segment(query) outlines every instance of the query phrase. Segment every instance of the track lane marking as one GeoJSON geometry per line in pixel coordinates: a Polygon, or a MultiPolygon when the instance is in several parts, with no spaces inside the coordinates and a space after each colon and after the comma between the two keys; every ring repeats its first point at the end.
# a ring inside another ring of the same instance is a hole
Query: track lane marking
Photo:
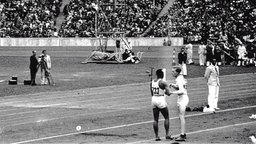
{"type": "MultiPolygon", "coordinates": [[[[97,106],[93,104],[89,105],[91,106],[87,105],[88,100],[84,101],[80,101],[79,103],[75,102],[63,103],[59,103],[49,104],[41,106],[37,104],[36,103],[30,106],[29,105],[29,104],[20,105],[20,107],[31,108],[49,108],[53,107],[60,108],[84,108],[93,107],[97,106]],[[86,107],[76,106],[78,105],[86,105],[86,107]],[[71,104],[77,104],[75,105],[69,105],[71,104]],[[35,107],[33,106],[36,105],[35,107]]],[[[150,101],[139,101],[137,100],[142,100],[151,99],[151,97],[141,97],[143,98],[135,99],[130,99],[130,101],[132,102],[123,104],[115,105],[112,104],[113,101],[109,101],[105,102],[102,106],[102,103],[101,106],[97,107],[97,109],[102,109],[102,108],[106,109],[106,105],[103,105],[105,104],[109,104],[109,102],[111,106],[108,106],[108,109],[115,109],[116,106],[116,109],[120,109],[127,110],[132,109],[136,110],[140,108],[129,108],[130,107],[124,108],[118,108],[121,106],[137,105],[143,103],[150,103],[150,101]],[[135,101],[136,103],[133,102],[135,101]]],[[[45,110],[40,109],[39,110],[35,110],[25,111],[14,113],[2,114],[1,113],[0,118],[6,116],[18,115],[22,114],[39,112],[46,111],[48,111],[48,109],[43,109],[45,110]]],[[[239,96],[241,97],[237,96],[242,94],[234,94],[233,97],[228,96],[224,96],[220,97],[220,100],[226,100],[230,98],[239,98],[243,97],[244,99],[244,96],[239,96]]],[[[193,102],[198,101],[198,97],[191,97],[189,102],[193,102]]],[[[176,99],[176,97],[167,97],[167,101],[171,101],[176,99]]],[[[251,92],[249,93],[245,93],[248,94],[253,94],[256,92],[251,92]]],[[[148,105],[146,106],[142,106],[141,108],[148,107],[148,105]]],[[[138,96],[143,95],[145,94],[141,94],[138,96]]],[[[202,102],[204,101],[206,100],[202,100],[202,102]]],[[[5,110],[3,111],[7,111],[7,112],[9,111],[5,110]]],[[[11,110],[13,110],[12,108],[11,110]]],[[[0,121],[2,121],[1,119],[0,121]]]]}
{"type": "MultiPolygon", "coordinates": [[[[66,93],[70,93],[70,94],[79,92],[84,91],[86,90],[92,92],[90,91],[94,91],[98,89],[102,89],[107,88],[116,87],[116,85],[111,85],[113,86],[97,87],[89,88],[85,89],[71,90],[66,91],[66,93]]],[[[34,96],[32,97],[39,95],[53,94],[56,95],[64,95],[61,93],[59,93],[64,91],[56,91],[54,92],[42,92],[34,94],[29,94],[25,96],[31,96],[31,97],[34,96]]],[[[120,85],[121,87],[134,86],[142,86],[149,83],[150,82],[145,82],[143,83],[136,83],[130,84],[120,85]]],[[[219,77],[231,77],[236,76],[235,78],[237,78],[237,76],[250,76],[248,74],[252,75],[251,73],[247,73],[245,74],[240,74],[224,75],[219,77]]],[[[17,96],[23,96],[25,95],[11,95],[13,96],[8,96],[8,98],[6,99],[1,99],[0,97],[0,100],[15,100],[16,97],[17,99],[17,96]],[[14,98],[14,99],[10,99],[13,98],[14,98]]],[[[193,80],[200,79],[198,80],[203,81],[203,78],[190,78],[187,80],[193,80]]],[[[64,96],[60,97],[58,98],[65,98],[65,96],[63,97],[64,96]]],[[[243,81],[246,79],[240,79],[239,77],[239,80],[243,80],[243,81]]],[[[233,78],[232,81],[234,80],[233,78]]],[[[69,97],[71,96],[66,96],[69,97]]],[[[227,82],[229,82],[228,80],[227,82]]],[[[43,98],[42,100],[44,100],[43,98]]],[[[0,104],[1,106],[1,102],[0,104]]]]}
{"type": "MultiPolygon", "coordinates": [[[[121,104],[119,105],[109,106],[107,109],[112,111],[106,111],[106,113],[115,111],[116,110],[137,110],[149,107],[148,100],[147,102],[141,101],[143,102],[137,102],[137,100],[136,99],[136,104],[134,105],[138,105],[138,103],[146,103],[148,104],[145,106],[137,107],[135,108],[131,106],[135,104],[133,103],[121,104]],[[119,106],[124,106],[124,105],[128,106],[131,105],[129,109],[129,107],[125,108],[119,108],[119,106]]],[[[43,110],[27,111],[24,112],[16,113],[14,113],[5,115],[1,115],[0,117],[7,116],[22,114],[24,114],[29,113],[27,114],[35,113],[40,111],[41,112],[47,110],[47,109],[43,110]]],[[[49,119],[45,119],[45,121],[53,121],[55,120],[69,118],[70,116],[70,115],[66,115],[61,117],[49,119]]],[[[84,107],[72,106],[65,106],[64,104],[63,108],[82,108],[84,107]]],[[[94,113],[87,113],[85,114],[79,114],[74,116],[81,116],[96,114],[94,113]]],[[[228,96],[224,96],[223,98],[222,96],[220,100],[226,100],[231,97],[228,96]]],[[[11,120],[18,120],[22,118],[23,119],[24,117],[23,115],[23,117],[15,118],[11,118],[11,120]]],[[[105,106],[100,106],[102,107],[98,107],[97,109],[106,109],[105,106]]],[[[190,99],[191,102],[199,101],[197,99],[190,99]]],[[[27,118],[34,118],[34,116],[25,116],[27,118]]],[[[19,123],[16,125],[22,124],[20,125],[26,124],[29,122],[25,122],[27,123],[19,123]]],[[[3,122],[7,120],[5,118],[4,120],[0,120],[1,121],[3,122]]],[[[34,121],[30,121],[29,123],[31,123],[36,122],[34,121]]],[[[172,99],[176,99],[174,98],[168,98],[169,100],[172,99]]],[[[241,96],[239,97],[235,97],[238,98],[243,97],[245,96],[241,96]]],[[[143,99],[150,99],[148,98],[140,98],[143,99]]],[[[234,95],[232,96],[237,96],[235,95],[234,95]]],[[[102,112],[101,112],[99,113],[104,113],[102,112]]],[[[249,94],[248,92],[247,94],[249,94]]],[[[250,94],[252,94],[251,92],[250,94]]],[[[139,104],[141,105],[143,104],[139,104]]],[[[86,108],[85,106],[84,108],[86,108]]],[[[72,115],[73,116],[75,115],[72,115]]]]}
{"type": "MultiPolygon", "coordinates": [[[[218,130],[229,128],[239,126],[248,125],[256,123],[256,121],[252,121],[250,122],[240,123],[228,125],[219,127],[212,128],[206,129],[195,131],[188,132],[185,134],[189,135],[201,133],[206,132],[218,130]]],[[[130,142],[124,144],[138,144],[147,142],[152,141],[154,141],[154,139],[147,139],[149,140],[145,140],[130,142]]],[[[179,136],[179,134],[174,134],[176,135],[172,135],[175,137],[179,136]]],[[[166,137],[161,137],[161,139],[163,139],[166,137]]]]}
{"type": "MultiPolygon", "coordinates": [[[[47,137],[34,139],[28,140],[17,142],[11,143],[14,144],[21,144],[26,143],[39,141],[51,139],[56,138],[68,136],[70,136],[83,133],[96,132],[101,131],[114,129],[127,127],[139,125],[144,124],[151,123],[154,121],[150,120],[152,121],[147,121],[135,123],[121,125],[108,127],[104,128],[95,129],[91,130],[77,132],[64,134],[60,135],[50,136],[47,137]]],[[[252,106],[242,107],[237,108],[222,110],[215,112],[218,113],[226,112],[230,111],[241,110],[245,109],[254,108],[256,107],[256,105],[252,106]]],[[[186,118],[191,117],[206,115],[209,115],[209,113],[201,113],[197,114],[193,114],[185,116],[186,118]]],[[[172,120],[180,118],[178,117],[173,117],[169,119],[172,120]]],[[[160,119],[159,121],[164,121],[164,119],[160,119]]],[[[256,122],[255,120],[254,122],[256,122]]]]}

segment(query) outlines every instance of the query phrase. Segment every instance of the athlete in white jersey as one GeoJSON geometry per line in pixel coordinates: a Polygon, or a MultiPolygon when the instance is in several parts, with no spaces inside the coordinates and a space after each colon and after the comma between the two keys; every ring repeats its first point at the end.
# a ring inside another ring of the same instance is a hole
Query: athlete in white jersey
{"type": "Polygon", "coordinates": [[[157,79],[159,80],[155,81],[153,79],[152,84],[152,88],[151,88],[153,93],[152,100],[152,106],[153,108],[157,108],[161,109],[167,107],[167,104],[165,96],[165,90],[160,88],[159,85],[159,81],[162,81],[162,79],[157,79]]]}
{"type": "Polygon", "coordinates": [[[166,139],[172,140],[173,139],[169,134],[169,114],[168,107],[165,94],[167,95],[171,95],[170,90],[167,83],[163,80],[164,74],[161,68],[156,71],[157,79],[153,80],[150,85],[152,98],[152,102],[151,100],[153,111],[154,121],[153,126],[155,134],[155,139],[156,141],[160,141],[161,140],[158,134],[158,129],[159,113],[161,112],[163,116],[165,119],[164,124],[166,135],[166,139]]]}
{"type": "Polygon", "coordinates": [[[185,124],[185,113],[186,107],[188,104],[189,100],[187,92],[187,80],[180,74],[181,72],[181,68],[177,67],[172,70],[173,77],[174,76],[176,79],[176,84],[170,84],[170,87],[172,87],[177,90],[170,93],[177,94],[178,98],[177,99],[177,104],[179,115],[180,120],[181,124],[181,135],[174,140],[179,141],[185,141],[186,137],[186,134],[185,129],[186,131],[185,124]]]}

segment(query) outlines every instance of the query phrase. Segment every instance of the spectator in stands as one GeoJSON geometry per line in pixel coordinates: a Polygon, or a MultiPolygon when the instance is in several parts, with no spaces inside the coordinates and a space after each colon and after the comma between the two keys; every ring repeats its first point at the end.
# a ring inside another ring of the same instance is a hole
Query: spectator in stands
{"type": "Polygon", "coordinates": [[[245,47],[241,42],[238,46],[237,55],[238,53],[238,62],[237,66],[244,66],[245,64],[246,56],[247,52],[245,47]]]}
{"type": "Polygon", "coordinates": [[[35,0],[37,1],[15,0],[11,0],[13,1],[1,1],[0,4],[0,14],[2,15],[0,25],[1,29],[2,27],[0,34],[1,37],[47,37],[52,36],[51,33],[52,31],[55,27],[55,19],[58,15],[60,10],[59,10],[62,1],[58,0],[44,1],[35,0]]]}
{"type": "MultiPolygon", "coordinates": [[[[256,31],[255,27],[256,23],[256,18],[255,7],[250,0],[236,1],[215,1],[211,0],[207,1],[188,1],[185,6],[179,1],[175,1],[173,5],[169,8],[168,13],[158,17],[163,7],[167,4],[168,0],[155,1],[149,0],[140,0],[124,1],[118,0],[116,4],[123,3],[127,6],[115,5],[115,7],[107,6],[98,6],[91,0],[71,0],[69,4],[65,6],[63,12],[66,17],[59,30],[58,36],[65,37],[95,37],[95,17],[97,12],[99,12],[98,21],[103,22],[105,26],[99,26],[97,31],[106,31],[110,32],[119,31],[125,31],[127,37],[135,37],[145,33],[145,36],[164,37],[168,36],[179,37],[184,37],[185,42],[197,42],[201,40],[214,39],[218,39],[227,40],[229,44],[225,43],[227,47],[232,41],[230,34],[240,38],[246,35],[255,35],[256,31]]],[[[56,27],[56,18],[59,14],[62,0],[36,0],[32,1],[26,0],[14,0],[10,1],[2,0],[0,3],[0,13],[1,17],[0,28],[0,37],[49,37],[54,36],[53,32],[56,27]]],[[[110,1],[99,0],[102,3],[110,1]]]]}
{"type": "Polygon", "coordinates": [[[248,43],[246,47],[247,53],[247,57],[248,59],[246,61],[246,65],[249,66],[254,66],[254,60],[253,60],[255,56],[255,51],[253,43],[251,41],[249,42],[248,43]]]}

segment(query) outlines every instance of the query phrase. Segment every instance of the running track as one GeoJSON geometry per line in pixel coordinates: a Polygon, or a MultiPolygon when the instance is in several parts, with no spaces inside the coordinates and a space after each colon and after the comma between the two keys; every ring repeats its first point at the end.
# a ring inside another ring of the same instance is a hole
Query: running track
{"type": "MultiPolygon", "coordinates": [[[[148,87],[148,83],[142,83],[136,84],[103,87],[68,91],[63,91],[43,93],[38,93],[26,95],[17,95],[0,98],[0,111],[1,143],[45,143],[57,141],[71,136],[76,141],[80,141],[81,137],[74,138],[73,135],[86,132],[100,132],[106,130],[111,130],[110,133],[121,131],[124,129],[127,131],[127,127],[136,127],[135,130],[141,129],[145,129],[144,125],[150,123],[152,119],[150,103],[150,99],[148,87]],[[78,125],[82,125],[82,131],[76,131],[75,127],[78,125]]],[[[249,73],[251,74],[242,74],[225,76],[221,76],[220,101],[227,100],[231,100],[254,96],[256,92],[256,74],[249,73]]],[[[190,106],[199,105],[206,102],[207,91],[207,87],[203,78],[194,78],[192,79],[188,79],[188,91],[190,99],[190,106]]],[[[175,97],[168,97],[167,99],[169,103],[171,116],[175,120],[175,97]]],[[[119,140],[114,139],[119,143],[142,141],[142,142],[146,139],[138,137],[129,139],[124,141],[122,135],[119,135],[119,140]]],[[[95,136],[99,136],[96,134],[87,136],[87,141],[91,142],[96,141],[95,136]]],[[[105,134],[104,136],[116,137],[117,135],[105,134]]],[[[96,142],[109,142],[106,138],[104,140],[96,142]]],[[[152,128],[150,125],[150,131],[152,128]]],[[[130,135],[124,135],[128,137],[130,135]]],[[[63,140],[65,142],[71,142],[63,140]]]]}

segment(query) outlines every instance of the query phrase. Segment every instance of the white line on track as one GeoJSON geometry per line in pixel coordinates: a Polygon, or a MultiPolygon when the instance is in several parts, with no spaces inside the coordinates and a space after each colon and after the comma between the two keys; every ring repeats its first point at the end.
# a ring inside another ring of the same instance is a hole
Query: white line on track
{"type": "MultiPolygon", "coordinates": [[[[83,107],[75,105],[70,105],[78,102],[66,102],[67,103],[62,103],[48,104],[42,105],[34,104],[32,105],[28,104],[20,105],[20,107],[36,108],[37,107],[48,107],[71,108],[87,108],[88,106],[88,104],[82,104],[87,106],[85,107],[83,107]]],[[[108,109],[115,109],[132,110],[136,110],[148,107],[148,105],[134,108],[133,106],[124,108],[123,106],[127,106],[134,105],[134,103],[132,102],[130,103],[122,104],[118,105],[114,105],[106,107],[107,106],[102,105],[102,107],[97,106],[98,109],[103,109],[101,108],[108,109]]],[[[0,117],[0,118],[2,117],[16,115],[31,113],[33,113],[47,111],[48,109],[43,110],[41,109],[37,110],[35,110],[20,112],[14,113],[2,114],[0,117]]],[[[133,99],[134,101],[150,99],[150,97],[142,97],[144,98],[133,99]]],[[[228,96],[223,96],[219,99],[222,100],[226,100],[227,98],[231,98],[228,96]]],[[[194,102],[199,100],[197,99],[191,98],[190,101],[190,102],[194,102]]],[[[148,101],[143,101],[139,102],[136,102],[136,106],[139,103],[148,103],[148,101]]],[[[236,98],[244,97],[245,96],[232,95],[236,98]]],[[[89,101],[87,100],[83,101],[81,101],[78,103],[83,103],[83,102],[87,103],[89,101]]],[[[145,94],[139,94],[141,95],[136,95],[139,97],[145,94]]],[[[249,94],[253,94],[251,93],[246,93],[249,94]]],[[[138,105],[143,105],[144,104],[140,104],[138,105]]],[[[4,121],[2,120],[0,120],[0,121],[4,121]]],[[[91,106],[94,107],[96,106],[91,106]]],[[[3,110],[6,111],[8,110],[3,110]]],[[[170,99],[169,97],[168,99],[170,99]]],[[[1,113],[1,109],[0,111],[1,113]]]]}
{"type": "MultiPolygon", "coordinates": [[[[12,143],[13,144],[21,144],[26,143],[39,141],[51,139],[56,138],[68,136],[70,136],[83,133],[96,132],[101,131],[114,129],[127,127],[139,125],[144,124],[151,123],[154,121],[146,121],[142,122],[128,124],[115,126],[103,128],[90,130],[77,132],[65,134],[52,136],[41,138],[29,140],[23,141],[12,143]]],[[[236,108],[223,110],[217,111],[217,113],[219,113],[231,111],[247,109],[251,108],[255,108],[256,106],[256,105],[252,106],[249,106],[236,108]]],[[[207,113],[197,113],[199,114],[195,114],[187,115],[186,118],[188,117],[192,117],[206,115],[210,115],[207,113]]],[[[178,117],[173,117],[169,119],[171,120],[178,119],[178,117]]],[[[165,119],[162,119],[158,121],[162,121],[165,119]]],[[[236,125],[240,125],[238,124],[235,124],[232,126],[236,125]]],[[[201,130],[202,132],[204,131],[202,130],[201,130]]],[[[189,132],[188,134],[190,134],[189,132]]]]}
{"type": "MultiPolygon", "coordinates": [[[[73,94],[72,96],[72,97],[76,96],[80,96],[82,95],[77,95],[76,93],[74,96],[74,93],[78,92],[82,92],[83,93],[82,91],[87,90],[94,90],[106,88],[110,88],[110,89],[114,87],[116,87],[116,85],[113,85],[111,86],[97,87],[85,89],[72,90],[66,91],[73,94]]],[[[57,93],[62,91],[57,91],[55,92],[49,92],[53,94],[61,95],[60,97],[56,97],[52,98],[53,97],[47,98],[37,98],[37,100],[45,100],[49,99],[49,100],[58,98],[62,98],[61,99],[70,97],[70,95],[68,96],[64,96],[60,94],[57,93]]],[[[4,100],[7,101],[7,102],[0,103],[1,104],[6,104],[13,103],[13,101],[18,95],[11,95],[13,96],[8,96],[8,99],[4,100]],[[8,100],[12,101],[10,102],[8,102],[8,100]],[[13,98],[14,98],[14,99],[10,99],[13,98]]],[[[131,86],[139,86],[148,84],[150,82],[146,82],[144,83],[135,83],[122,85],[120,85],[124,87],[131,86]]],[[[220,77],[225,77],[236,76],[236,77],[241,75],[241,76],[250,74],[252,73],[249,73],[245,74],[239,74],[225,75],[220,77]]],[[[27,96],[42,95],[46,93],[42,92],[39,92],[41,93],[32,94],[28,94],[27,96]]],[[[187,79],[190,80],[194,80],[199,78],[189,78],[191,79],[187,79]]],[[[200,77],[200,81],[202,81],[201,79],[204,79],[200,77]]],[[[27,100],[21,100],[25,102],[27,100]]],[[[19,97],[18,101],[21,102],[19,99],[20,99],[19,97]]],[[[106,91],[105,91],[102,93],[106,93],[106,91]]]]}
{"type": "MultiPolygon", "coordinates": [[[[144,104],[138,104],[140,105],[144,105],[144,106],[142,106],[134,108],[133,106],[132,107],[122,108],[118,107],[121,106],[125,106],[123,105],[129,106],[129,105],[134,105],[134,103],[129,103],[125,104],[111,106],[107,106],[109,107],[107,109],[106,106],[101,107],[97,107],[98,109],[102,109],[103,108],[108,110],[109,111],[101,112],[99,113],[108,113],[115,112],[123,110],[137,110],[145,108],[148,108],[148,104],[146,106],[144,104]]],[[[29,111],[14,113],[2,115],[0,117],[16,115],[24,114],[29,113],[35,113],[41,111],[41,112],[46,110],[32,110],[34,111],[29,111]]],[[[45,119],[44,118],[44,122],[49,121],[51,121],[63,119],[71,117],[75,117],[73,116],[75,115],[65,115],[67,116],[62,116],[57,118],[45,119]]],[[[13,125],[8,125],[7,123],[6,127],[12,126],[16,125],[14,126],[22,125],[30,123],[34,123],[36,121],[28,121],[24,123],[17,123],[13,125]]],[[[84,107],[74,106],[64,106],[62,107],[73,108],[82,108],[84,107]]],[[[81,116],[82,116],[94,114],[96,113],[87,113],[85,114],[80,114],[74,116],[81,116]]],[[[230,97],[228,96],[224,96],[220,99],[223,100],[225,100],[230,97]]],[[[20,118],[12,118],[12,120],[18,120],[23,117],[18,117],[20,118]]],[[[190,102],[199,101],[196,99],[191,99],[190,102]]],[[[237,98],[243,97],[245,96],[240,96],[232,95],[235,96],[237,98]]],[[[138,102],[135,104],[141,103],[145,103],[144,101],[140,102],[138,102]]],[[[0,120],[0,121],[4,121],[7,119],[2,119],[4,120],[0,120]]],[[[143,99],[150,99],[148,98],[140,98],[143,99]]],[[[29,118],[27,115],[26,118],[29,118]]],[[[33,117],[35,116],[31,116],[31,118],[33,117]]],[[[249,94],[248,92],[247,94],[249,94]]],[[[149,102],[145,102],[147,103],[149,102]]],[[[51,106],[53,106],[52,104],[51,106]]]]}
{"type": "MultiPolygon", "coordinates": [[[[218,127],[212,128],[201,130],[189,132],[185,133],[188,135],[196,134],[206,132],[218,130],[229,128],[239,126],[248,125],[256,123],[256,121],[251,121],[253,122],[248,122],[235,124],[229,125],[218,127]]],[[[153,139],[147,139],[149,140],[144,140],[132,142],[126,143],[127,144],[136,144],[143,143],[155,140],[153,139]]],[[[172,135],[175,137],[179,136],[179,134],[175,134],[177,135],[172,135]]],[[[164,137],[161,137],[161,139],[164,139],[164,137]]]]}

